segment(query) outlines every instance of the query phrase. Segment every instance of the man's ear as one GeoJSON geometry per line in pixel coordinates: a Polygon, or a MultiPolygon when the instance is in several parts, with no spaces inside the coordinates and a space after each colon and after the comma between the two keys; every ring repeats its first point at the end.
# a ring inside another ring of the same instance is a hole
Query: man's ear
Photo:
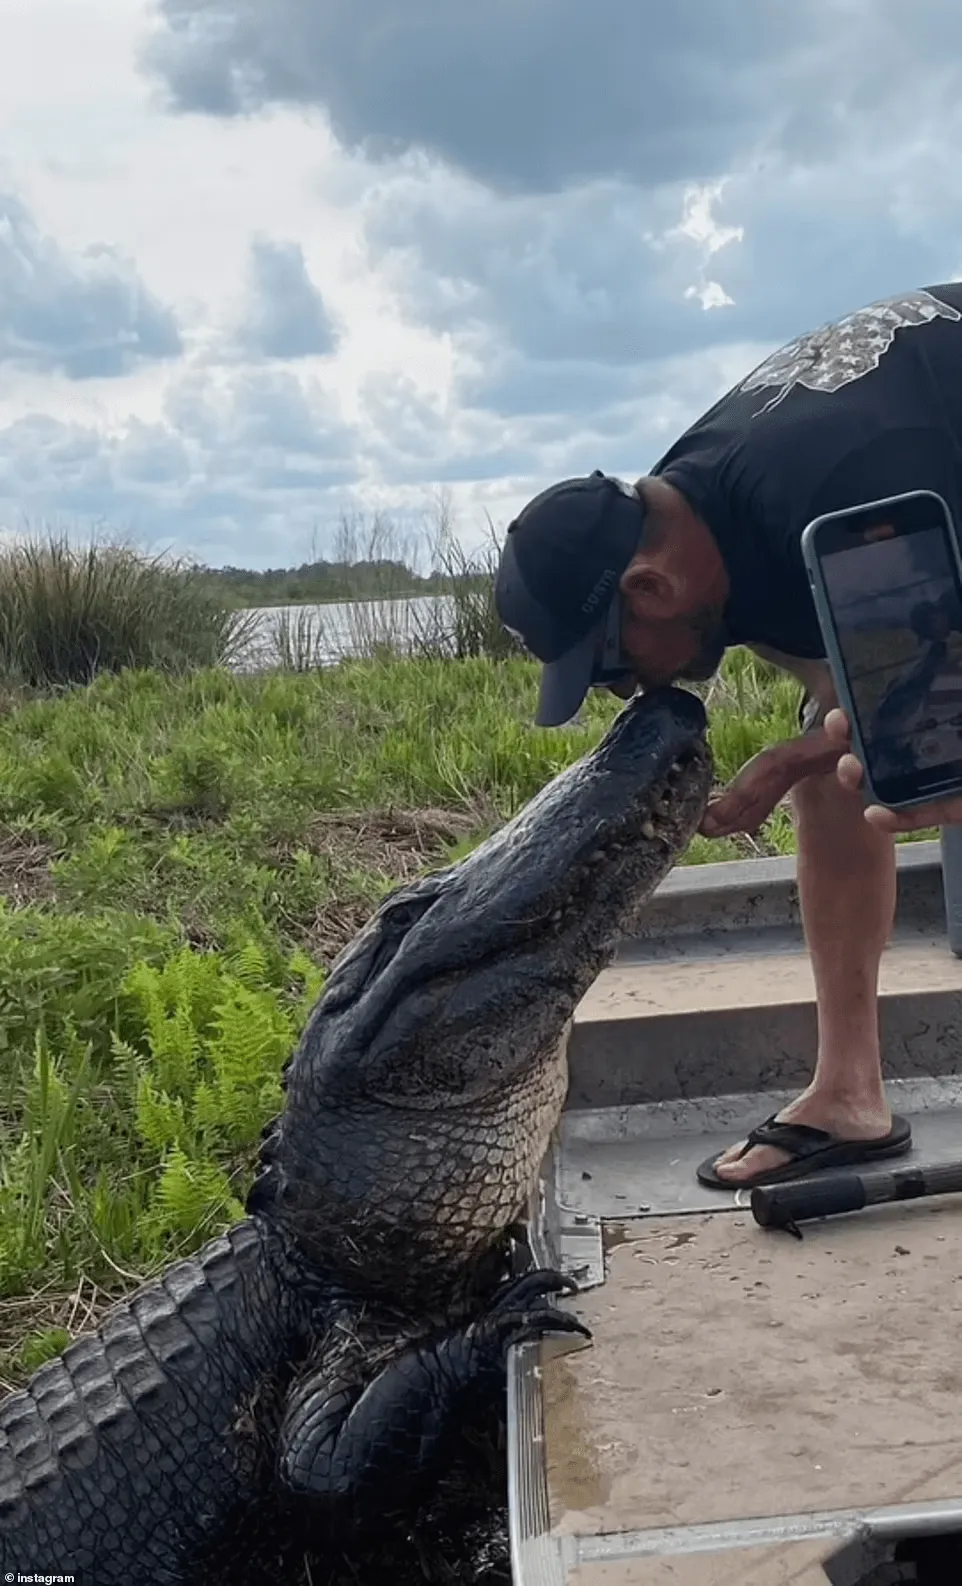
{"type": "Polygon", "coordinates": [[[631,610],[642,620],[664,620],[672,618],[679,613],[679,592],[672,577],[655,562],[639,556],[632,561],[621,577],[620,590],[631,610]]]}

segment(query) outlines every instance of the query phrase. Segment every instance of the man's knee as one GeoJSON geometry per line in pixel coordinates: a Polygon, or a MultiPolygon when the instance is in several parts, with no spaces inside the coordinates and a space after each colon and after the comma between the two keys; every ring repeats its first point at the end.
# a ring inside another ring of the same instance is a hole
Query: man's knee
{"type": "Polygon", "coordinates": [[[867,822],[864,817],[864,800],[861,789],[848,789],[840,783],[835,769],[808,776],[794,785],[791,794],[799,852],[809,859],[821,855],[830,866],[846,869],[872,867],[890,854],[894,864],[894,837],[867,822]]]}
{"type": "Polygon", "coordinates": [[[802,735],[810,734],[820,729],[830,706],[823,704],[821,700],[806,692],[803,696],[799,709],[798,716],[799,725],[802,735]]]}
{"type": "Polygon", "coordinates": [[[805,681],[805,691],[799,711],[799,723],[803,734],[816,732],[822,728],[826,716],[830,710],[836,707],[838,702],[830,672],[826,663],[820,663],[818,667],[813,667],[808,671],[805,681]]]}

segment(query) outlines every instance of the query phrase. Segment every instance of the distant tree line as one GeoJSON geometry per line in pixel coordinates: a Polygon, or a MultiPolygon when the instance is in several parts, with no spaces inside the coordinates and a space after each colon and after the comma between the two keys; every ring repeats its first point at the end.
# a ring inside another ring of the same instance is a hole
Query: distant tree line
{"type": "MultiPolygon", "coordinates": [[[[204,570],[203,579],[237,608],[390,599],[450,592],[452,579],[440,570],[422,576],[400,561],[385,559],[348,562],[314,561],[292,569],[248,570],[231,566],[204,570]]],[[[485,582],[484,574],[478,573],[477,582],[485,582]]]]}
{"type": "Polygon", "coordinates": [[[252,570],[230,566],[201,570],[211,591],[233,608],[387,600],[437,594],[489,600],[494,576],[496,536],[489,520],[489,545],[468,554],[456,534],[449,498],[443,490],[438,496],[428,523],[403,525],[386,513],[343,513],[326,558],[319,557],[316,539],[311,544],[312,559],[295,568],[252,570]]]}

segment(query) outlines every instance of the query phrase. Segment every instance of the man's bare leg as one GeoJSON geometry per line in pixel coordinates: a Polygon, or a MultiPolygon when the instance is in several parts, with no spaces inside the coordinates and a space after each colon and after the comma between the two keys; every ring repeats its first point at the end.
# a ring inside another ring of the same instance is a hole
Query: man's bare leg
{"type": "MultiPolygon", "coordinates": [[[[803,1123],[852,1139],[884,1138],[891,1126],[891,1111],[884,1091],[879,1044],[877,987],[880,958],[893,924],[896,890],[894,842],[889,833],[876,830],[864,819],[862,797],[842,787],[834,772],[810,776],[795,785],[792,793],[797,829],[799,889],[802,917],[816,984],[819,1044],[815,1078],[803,1094],[778,1114],[780,1121],[803,1123]]],[[[735,1161],[741,1146],[734,1146],[714,1164],[720,1176],[732,1183],[787,1162],[789,1155],[772,1147],[759,1145],[735,1161]]]]}

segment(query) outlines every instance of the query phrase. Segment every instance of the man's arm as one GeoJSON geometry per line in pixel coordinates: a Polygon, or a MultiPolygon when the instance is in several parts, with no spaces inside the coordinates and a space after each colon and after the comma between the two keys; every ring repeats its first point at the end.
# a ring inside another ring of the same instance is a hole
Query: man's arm
{"type": "Polygon", "coordinates": [[[832,738],[823,727],[765,749],[748,761],[725,790],[710,801],[700,829],[707,837],[724,837],[735,832],[755,832],[795,784],[812,775],[827,774],[835,769],[847,745],[839,743],[837,734],[832,738]]]}

